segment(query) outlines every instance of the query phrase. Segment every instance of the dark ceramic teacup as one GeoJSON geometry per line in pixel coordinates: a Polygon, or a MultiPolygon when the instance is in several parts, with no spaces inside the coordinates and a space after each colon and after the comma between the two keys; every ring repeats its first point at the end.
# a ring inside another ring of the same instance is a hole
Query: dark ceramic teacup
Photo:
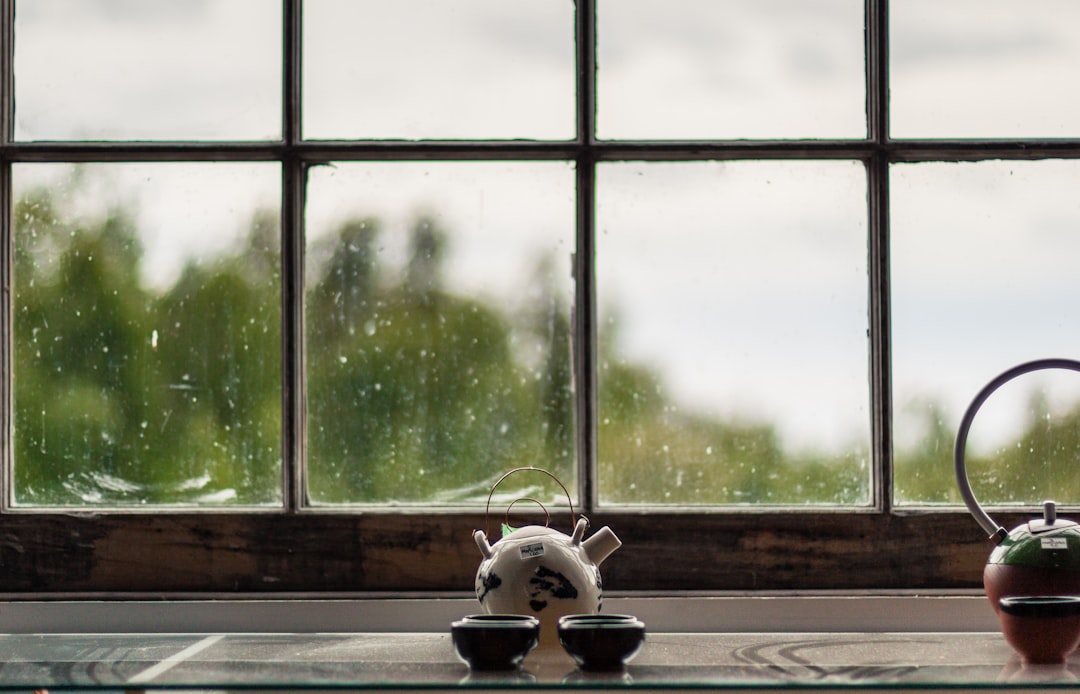
{"type": "Polygon", "coordinates": [[[524,658],[539,643],[540,623],[537,618],[525,615],[497,614],[474,614],[451,623],[451,634],[456,656],[474,670],[513,670],[519,668],[524,658]]]}
{"type": "Polygon", "coordinates": [[[557,629],[560,643],[566,651],[577,663],[580,668],[587,670],[619,670],[640,651],[645,639],[645,624],[631,615],[609,615],[591,614],[586,615],[570,615],[560,618],[557,629]]]}

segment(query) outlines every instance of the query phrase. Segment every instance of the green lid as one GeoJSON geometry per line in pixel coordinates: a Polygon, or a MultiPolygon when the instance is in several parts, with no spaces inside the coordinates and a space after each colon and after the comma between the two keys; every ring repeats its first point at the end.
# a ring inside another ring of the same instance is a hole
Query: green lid
{"type": "Polygon", "coordinates": [[[1080,571],[1080,527],[1070,522],[1059,529],[1041,529],[1037,532],[1033,532],[1028,524],[1015,528],[992,552],[988,563],[1039,568],[1062,568],[1080,571]]]}

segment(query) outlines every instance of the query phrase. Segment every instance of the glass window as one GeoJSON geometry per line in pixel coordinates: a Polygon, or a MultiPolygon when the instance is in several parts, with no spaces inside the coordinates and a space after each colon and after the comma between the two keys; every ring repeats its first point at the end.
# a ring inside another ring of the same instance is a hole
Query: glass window
{"type": "MultiPolygon", "coordinates": [[[[1071,311],[1080,152],[1068,88],[1080,43],[1068,3],[794,1],[413,0],[385,3],[330,0],[0,0],[0,287],[0,426],[0,511],[6,534],[0,592],[158,593],[468,591],[479,559],[471,531],[511,506],[520,519],[566,528],[564,503],[624,537],[625,547],[604,564],[610,590],[802,590],[971,588],[980,582],[985,537],[958,501],[950,450],[963,409],[983,384],[1018,361],[1068,355],[1077,338],[1071,311]],[[523,477],[485,501],[503,472],[530,464],[554,472],[567,488],[523,477]]],[[[972,431],[970,468],[977,494],[1021,519],[1044,496],[1080,505],[1065,462],[1075,455],[1075,373],[1024,378],[994,397],[972,431]]]]}
{"type": "MultiPolygon", "coordinates": [[[[1080,336],[1071,299],[1080,292],[1080,279],[1073,270],[1074,253],[1080,252],[1080,213],[1070,192],[1080,181],[1080,161],[988,161],[961,164],[929,163],[896,165],[892,177],[893,361],[896,416],[896,494],[903,502],[960,502],[950,465],[953,440],[965,408],[985,383],[1011,366],[1037,358],[1074,356],[1080,336]]],[[[998,481],[974,490],[986,503],[1022,501],[1032,504],[1051,497],[1063,503],[1080,501],[1080,492],[1072,482],[1076,440],[1069,423],[1075,423],[1077,401],[1071,371],[1055,370],[1018,378],[993,395],[979,412],[969,438],[971,477],[998,481]],[[1072,387],[1073,398],[1062,395],[1072,387]]]]}
{"type": "Polygon", "coordinates": [[[216,0],[207,3],[184,0],[37,0],[16,3],[14,60],[16,109],[14,135],[17,140],[252,140],[280,138],[281,11],[279,2],[260,0],[216,0]]]}
{"type": "Polygon", "coordinates": [[[1060,87],[1071,82],[1080,66],[1080,7],[1066,0],[1039,0],[1018,5],[1007,0],[907,0],[890,4],[890,83],[892,135],[904,138],[986,138],[1075,137],[1080,133],[1071,91],[1060,87]]]}
{"type": "Polygon", "coordinates": [[[372,0],[307,0],[304,4],[304,136],[316,139],[570,139],[574,133],[574,90],[573,3],[544,0],[455,0],[451,1],[403,0],[389,3],[372,0]]]}
{"type": "Polygon", "coordinates": [[[810,3],[786,0],[743,0],[719,2],[708,0],[612,0],[598,2],[598,135],[604,139],[768,139],[865,137],[866,132],[863,42],[863,3],[856,0],[831,0],[810,3]]]}
{"type": "Polygon", "coordinates": [[[18,504],[74,506],[165,504],[281,504],[281,378],[279,167],[274,164],[154,164],[28,164],[15,167],[13,339],[14,397],[14,501],[18,504]],[[244,179],[243,191],[230,183],[244,179]]]}
{"type": "Polygon", "coordinates": [[[599,483],[601,500],[608,503],[737,504],[867,504],[870,483],[867,348],[865,185],[864,167],[848,162],[697,162],[691,163],[605,164],[598,173],[597,269],[600,312],[599,357],[599,483]]]}
{"type": "Polygon", "coordinates": [[[573,169],[563,162],[340,163],[311,172],[306,276],[309,492],[314,503],[408,502],[483,503],[494,480],[503,472],[523,464],[546,468],[573,487],[575,454],[569,312],[573,300],[570,268],[573,249],[573,169]]]}

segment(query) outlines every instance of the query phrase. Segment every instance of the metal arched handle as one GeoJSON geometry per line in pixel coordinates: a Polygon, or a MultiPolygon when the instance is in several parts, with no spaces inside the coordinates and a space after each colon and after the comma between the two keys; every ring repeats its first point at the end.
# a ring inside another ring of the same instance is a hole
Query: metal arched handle
{"type": "Polygon", "coordinates": [[[1034,371],[1046,369],[1065,369],[1080,372],[1080,361],[1061,358],[1049,358],[1022,363],[1005,371],[991,381],[978,393],[970,404],[961,421],[958,431],[954,451],[955,473],[960,493],[969,511],[982,528],[989,534],[991,540],[1000,543],[1008,534],[1006,530],[991,519],[979,504],[971,488],[966,471],[965,462],[965,453],[968,434],[973,421],[980,407],[998,388],[1014,378],[1034,371]]]}
{"type": "MultiPolygon", "coordinates": [[[[488,522],[492,497],[497,487],[510,476],[520,472],[537,472],[545,474],[557,483],[567,498],[572,526],[576,525],[576,517],[571,496],[566,487],[558,477],[549,471],[535,466],[525,466],[512,469],[505,473],[494,483],[489,491],[485,507],[484,522],[484,528],[485,534],[489,534],[488,522]]],[[[504,522],[509,526],[509,508],[519,501],[531,501],[540,505],[546,515],[545,528],[550,522],[550,513],[545,505],[531,497],[524,497],[512,501],[505,511],[504,522]]]]}

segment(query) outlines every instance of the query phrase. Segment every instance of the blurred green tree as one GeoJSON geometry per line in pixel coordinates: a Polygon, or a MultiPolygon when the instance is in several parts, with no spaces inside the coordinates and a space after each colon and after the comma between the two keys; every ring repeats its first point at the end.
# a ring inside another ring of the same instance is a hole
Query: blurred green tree
{"type": "Polygon", "coordinates": [[[242,248],[207,267],[189,261],[176,284],[164,293],[144,286],[140,278],[142,251],[133,219],[124,210],[111,210],[99,222],[64,218],[47,192],[35,191],[16,202],[14,326],[15,402],[15,493],[17,502],[56,505],[179,503],[269,503],[280,498],[280,289],[276,218],[263,214],[254,219],[242,248]]]}
{"type": "MultiPolygon", "coordinates": [[[[65,211],[47,190],[32,190],[15,201],[13,324],[15,498],[18,503],[67,506],[151,504],[280,504],[282,418],[280,226],[276,213],[257,211],[236,247],[205,261],[186,260],[177,280],[165,288],[150,286],[141,278],[143,250],[132,214],[115,208],[96,220],[65,211]]],[[[447,289],[443,276],[452,238],[432,217],[420,216],[409,230],[409,257],[397,270],[380,261],[382,225],[374,218],[349,219],[308,249],[306,286],[307,480],[314,503],[481,502],[502,472],[528,464],[548,469],[574,489],[575,437],[570,308],[552,285],[552,258],[538,258],[530,289],[510,308],[447,289]]],[[[724,504],[861,504],[869,500],[868,452],[853,444],[847,453],[788,450],[771,422],[720,419],[684,409],[667,394],[660,374],[647,366],[618,358],[618,320],[610,320],[601,331],[598,470],[602,499],[612,503],[724,504]]],[[[1042,489],[1075,500],[1080,483],[1068,468],[1080,445],[1080,406],[1064,417],[1048,418],[1046,403],[1033,396],[1030,419],[1018,439],[995,453],[968,461],[977,494],[991,502],[1031,502],[1042,489]]],[[[926,429],[919,441],[896,452],[898,492],[906,501],[958,503],[950,454],[955,428],[936,405],[924,403],[926,429]]],[[[542,478],[511,483],[503,494],[561,500],[561,489],[542,478]]]]}
{"type": "Polygon", "coordinates": [[[541,373],[530,373],[514,350],[516,335],[508,318],[474,298],[457,296],[443,288],[441,273],[447,236],[431,218],[420,217],[412,227],[409,258],[400,278],[384,277],[374,250],[381,228],[376,220],[351,221],[312,251],[322,264],[310,269],[307,309],[308,436],[309,486],[312,499],[320,503],[439,501],[450,503],[480,498],[502,471],[522,465],[537,465],[571,481],[572,447],[566,445],[572,394],[569,369],[564,364],[569,355],[567,317],[556,318],[541,373]]]}

